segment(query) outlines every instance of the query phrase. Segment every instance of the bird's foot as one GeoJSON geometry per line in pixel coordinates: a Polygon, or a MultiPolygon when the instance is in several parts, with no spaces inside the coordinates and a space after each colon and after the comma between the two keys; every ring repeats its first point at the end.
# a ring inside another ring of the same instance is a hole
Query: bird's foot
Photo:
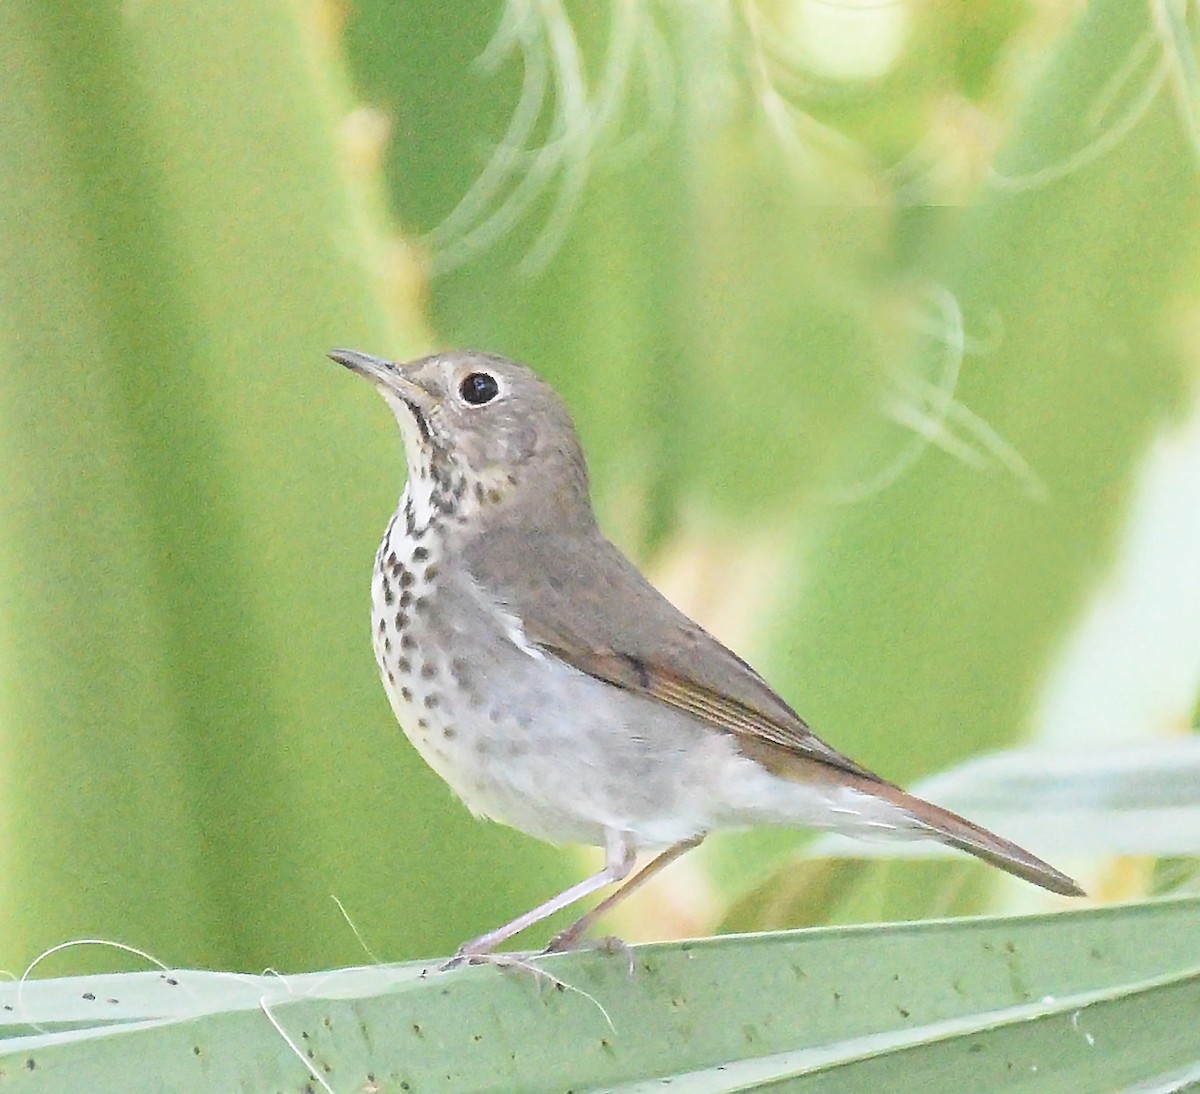
{"type": "Polygon", "coordinates": [[[620,955],[625,958],[631,977],[635,969],[635,959],[631,947],[618,937],[610,935],[598,938],[583,938],[569,927],[553,937],[541,952],[540,956],[583,950],[597,950],[613,955],[620,955]]]}
{"type": "Polygon", "coordinates": [[[465,966],[490,964],[501,967],[505,967],[522,964],[522,954],[487,950],[474,950],[464,946],[459,948],[456,953],[439,967],[439,971],[445,972],[465,966]]]}
{"type": "Polygon", "coordinates": [[[444,972],[467,966],[489,965],[501,968],[513,968],[532,974],[539,980],[557,983],[557,979],[551,976],[533,963],[533,959],[541,955],[530,953],[470,950],[464,947],[459,949],[454,955],[439,967],[439,971],[444,972]]]}

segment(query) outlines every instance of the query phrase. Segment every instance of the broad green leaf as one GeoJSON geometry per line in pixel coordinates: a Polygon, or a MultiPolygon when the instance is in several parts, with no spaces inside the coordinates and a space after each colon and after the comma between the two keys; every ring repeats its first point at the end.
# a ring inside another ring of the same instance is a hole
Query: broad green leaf
{"type": "Polygon", "coordinates": [[[836,928],[637,947],[631,976],[623,958],[588,952],[543,961],[565,990],[538,983],[528,970],[482,967],[440,974],[431,962],[288,977],[245,977],[184,971],[37,981],[5,986],[0,1068],[26,1092],[86,1088],[94,1092],[184,1089],[195,1092],[276,1089],[493,1091],[642,1090],[652,1081],[691,1091],[790,1089],[988,1090],[1105,1091],[1195,1067],[1200,1059],[1194,1028],[1200,997],[1200,899],[1188,899],[1025,918],[964,919],[861,928],[836,928]]]}

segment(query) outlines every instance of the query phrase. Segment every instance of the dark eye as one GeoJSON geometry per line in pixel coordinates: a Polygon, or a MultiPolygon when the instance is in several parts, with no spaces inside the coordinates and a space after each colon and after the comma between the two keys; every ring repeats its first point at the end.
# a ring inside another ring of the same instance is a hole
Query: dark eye
{"type": "Polygon", "coordinates": [[[486,404],[495,398],[499,392],[499,386],[494,376],[485,372],[472,372],[463,378],[459,386],[460,395],[466,403],[476,406],[486,404]]]}

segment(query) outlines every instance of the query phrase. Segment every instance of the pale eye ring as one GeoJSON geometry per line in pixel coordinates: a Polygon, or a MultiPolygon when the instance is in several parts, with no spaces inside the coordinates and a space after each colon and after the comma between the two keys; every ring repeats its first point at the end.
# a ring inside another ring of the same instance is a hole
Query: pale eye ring
{"type": "Polygon", "coordinates": [[[496,379],[492,374],[482,371],[474,371],[469,373],[460,381],[458,390],[463,401],[472,406],[480,406],[491,402],[499,393],[499,385],[496,379]]]}

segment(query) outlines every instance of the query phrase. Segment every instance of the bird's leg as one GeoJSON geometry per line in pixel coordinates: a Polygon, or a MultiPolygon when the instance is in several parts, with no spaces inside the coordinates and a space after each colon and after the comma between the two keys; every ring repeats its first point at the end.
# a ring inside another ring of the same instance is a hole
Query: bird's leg
{"type": "MultiPolygon", "coordinates": [[[[702,842],[707,833],[701,833],[673,845],[662,852],[625,883],[573,923],[553,937],[543,952],[547,953],[562,952],[579,947],[581,937],[593,923],[620,901],[631,894],[676,859],[702,842]]],[[[608,948],[628,950],[618,939],[610,938],[599,944],[608,948]]]]}
{"type": "Polygon", "coordinates": [[[606,830],[606,865],[597,873],[579,882],[527,912],[499,927],[463,944],[452,958],[442,966],[443,970],[465,964],[487,961],[497,946],[523,930],[607,885],[621,881],[628,876],[636,860],[636,851],[626,834],[613,830],[606,830]]]}

